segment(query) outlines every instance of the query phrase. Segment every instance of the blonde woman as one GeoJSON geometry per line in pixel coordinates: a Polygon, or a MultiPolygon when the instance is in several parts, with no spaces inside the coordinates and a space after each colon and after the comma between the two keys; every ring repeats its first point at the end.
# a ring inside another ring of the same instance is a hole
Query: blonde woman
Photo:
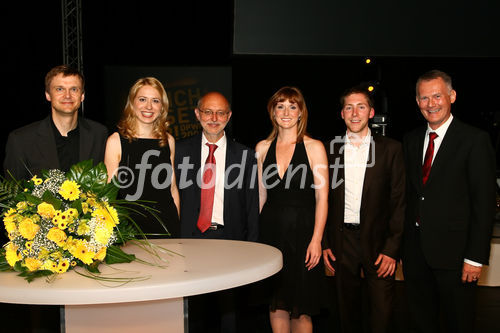
{"type": "Polygon", "coordinates": [[[147,200],[155,202],[148,205],[158,210],[163,225],[146,213],[141,211],[133,216],[134,220],[148,237],[164,237],[160,234],[170,233],[170,237],[179,237],[180,233],[179,210],[179,195],[175,180],[174,165],[175,141],[172,135],[167,132],[167,115],[169,104],[166,92],[161,82],[152,76],[138,79],[130,89],[126,105],[118,125],[118,131],[109,136],[106,146],[105,161],[110,181],[116,181],[120,188],[120,196],[128,201],[147,200]]]}

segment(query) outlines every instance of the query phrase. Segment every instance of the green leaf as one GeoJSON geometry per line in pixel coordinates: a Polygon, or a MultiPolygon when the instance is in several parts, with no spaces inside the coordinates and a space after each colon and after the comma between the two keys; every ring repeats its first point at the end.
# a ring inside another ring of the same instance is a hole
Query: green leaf
{"type": "Polygon", "coordinates": [[[28,201],[36,205],[37,205],[43,202],[44,201],[37,197],[36,197],[29,193],[23,193],[23,195],[27,201],[28,201]]]}
{"type": "Polygon", "coordinates": [[[112,246],[108,247],[106,254],[105,261],[107,264],[122,263],[128,263],[136,259],[135,255],[125,253],[122,249],[117,246],[112,246]]]}
{"type": "Polygon", "coordinates": [[[119,187],[112,181],[113,182],[108,183],[102,188],[100,192],[98,192],[98,196],[101,198],[107,198],[109,202],[110,201],[114,201],[115,200],[117,196],[119,191],[119,187]]]}
{"type": "Polygon", "coordinates": [[[52,271],[48,270],[39,270],[31,272],[26,270],[27,271],[25,271],[17,275],[23,277],[29,282],[31,282],[35,279],[40,277],[49,276],[54,274],[52,271]]]}
{"type": "Polygon", "coordinates": [[[74,181],[81,185],[84,175],[91,169],[92,169],[93,164],[93,160],[91,159],[89,160],[82,161],[70,167],[70,170],[67,172],[66,177],[69,181],[70,180],[74,181]]]}
{"type": "Polygon", "coordinates": [[[67,179],[77,182],[80,186],[81,191],[86,192],[95,192],[100,198],[100,193],[107,187],[108,183],[108,179],[107,170],[105,164],[101,162],[95,166],[93,166],[93,160],[86,160],[72,166],[66,175],[67,179]]]}
{"type": "Polygon", "coordinates": [[[81,213],[82,215],[83,211],[81,200],[76,200],[71,203],[70,208],[73,208],[77,210],[80,215],[81,213]]]}
{"type": "Polygon", "coordinates": [[[96,273],[96,274],[100,273],[98,267],[100,263],[99,261],[94,261],[92,264],[88,265],[84,265],[84,268],[88,270],[89,272],[96,273]]]}
{"type": "Polygon", "coordinates": [[[51,192],[47,190],[43,193],[42,198],[43,201],[52,205],[56,210],[60,210],[62,205],[62,201],[54,196],[51,192]]]}

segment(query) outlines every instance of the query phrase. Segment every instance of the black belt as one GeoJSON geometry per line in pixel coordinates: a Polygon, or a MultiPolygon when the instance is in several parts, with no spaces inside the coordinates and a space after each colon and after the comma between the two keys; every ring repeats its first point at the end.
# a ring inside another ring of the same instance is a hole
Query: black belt
{"type": "Polygon", "coordinates": [[[216,230],[224,228],[224,225],[214,223],[207,229],[210,230],[216,230]]]}
{"type": "Polygon", "coordinates": [[[344,223],[344,227],[347,229],[352,230],[360,230],[360,224],[358,223],[344,223]]]}

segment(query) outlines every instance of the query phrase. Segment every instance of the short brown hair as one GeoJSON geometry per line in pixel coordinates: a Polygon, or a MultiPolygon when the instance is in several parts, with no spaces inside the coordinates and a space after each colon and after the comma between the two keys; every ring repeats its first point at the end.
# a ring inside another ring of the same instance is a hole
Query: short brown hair
{"type": "Polygon", "coordinates": [[[340,103],[342,110],[344,107],[345,103],[345,99],[349,96],[353,94],[360,94],[364,95],[367,100],[368,104],[370,108],[374,108],[374,102],[366,87],[359,85],[346,89],[343,93],[340,98],[340,103]]]}
{"type": "Polygon", "coordinates": [[[85,80],[83,75],[78,69],[71,67],[67,65],[60,65],[53,68],[46,74],[45,79],[45,91],[48,92],[50,91],[50,85],[53,78],[58,75],[61,74],[65,77],[70,76],[78,76],[81,82],[82,87],[82,91],[84,91],[85,80]]]}

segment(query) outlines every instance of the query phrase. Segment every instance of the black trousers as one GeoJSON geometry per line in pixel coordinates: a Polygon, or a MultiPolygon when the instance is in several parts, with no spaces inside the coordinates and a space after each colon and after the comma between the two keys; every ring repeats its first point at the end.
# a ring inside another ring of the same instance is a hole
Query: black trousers
{"type": "Polygon", "coordinates": [[[395,280],[393,275],[386,278],[379,278],[376,272],[377,268],[373,262],[365,262],[361,255],[360,230],[351,230],[344,228],[344,233],[342,245],[342,253],[335,263],[338,299],[342,332],[364,332],[368,331],[380,333],[387,332],[392,311],[394,295],[395,280]],[[363,300],[368,295],[368,306],[363,310],[363,300]],[[361,270],[363,270],[364,280],[361,275],[361,270]],[[366,290],[367,295],[364,295],[364,290],[366,290]],[[363,328],[363,322],[367,323],[363,328]]]}
{"type": "MultiPolygon", "coordinates": [[[[417,331],[426,333],[441,332],[459,333],[464,332],[474,332],[475,316],[475,311],[477,300],[477,283],[462,283],[461,279],[462,273],[462,267],[452,270],[432,269],[426,261],[420,245],[420,232],[416,229],[411,231],[412,236],[408,241],[411,246],[411,253],[405,253],[403,264],[403,270],[410,311],[417,331]]],[[[409,251],[408,246],[405,251],[409,251]]]]}

